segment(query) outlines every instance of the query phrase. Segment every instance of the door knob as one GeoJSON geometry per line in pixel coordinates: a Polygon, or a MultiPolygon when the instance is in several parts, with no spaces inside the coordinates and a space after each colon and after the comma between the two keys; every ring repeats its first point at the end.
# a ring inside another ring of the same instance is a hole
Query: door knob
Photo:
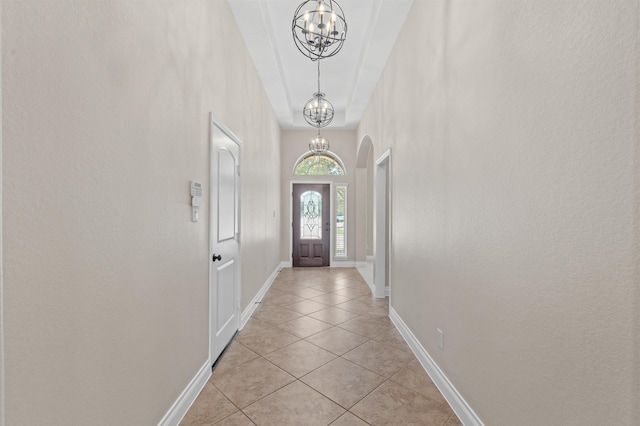
{"type": "Polygon", "coordinates": [[[217,257],[214,253],[213,256],[212,260],[215,262],[216,260],[220,261],[222,259],[221,255],[217,255],[217,257]]]}

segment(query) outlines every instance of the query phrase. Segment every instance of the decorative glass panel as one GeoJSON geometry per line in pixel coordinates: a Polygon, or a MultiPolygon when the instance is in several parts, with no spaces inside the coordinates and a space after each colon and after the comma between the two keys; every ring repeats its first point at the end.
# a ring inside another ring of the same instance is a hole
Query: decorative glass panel
{"type": "Polygon", "coordinates": [[[317,155],[313,154],[306,157],[299,162],[295,169],[294,175],[345,175],[344,171],[340,163],[333,158],[327,155],[317,155]]]}
{"type": "Polygon", "coordinates": [[[301,230],[300,234],[302,239],[322,239],[322,194],[316,191],[305,191],[300,197],[300,218],[301,230]]]}
{"type": "Polygon", "coordinates": [[[346,185],[336,185],[336,223],[335,230],[336,228],[335,245],[335,257],[346,257],[346,203],[347,189],[346,185]]]}

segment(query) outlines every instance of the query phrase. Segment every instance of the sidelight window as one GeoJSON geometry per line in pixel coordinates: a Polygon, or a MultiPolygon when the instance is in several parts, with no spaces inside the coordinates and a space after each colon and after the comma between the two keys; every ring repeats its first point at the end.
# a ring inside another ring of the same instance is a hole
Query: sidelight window
{"type": "Polygon", "coordinates": [[[347,184],[336,184],[336,211],[335,234],[335,257],[346,257],[347,255],[346,239],[347,223],[347,209],[346,205],[347,195],[347,184]]]}

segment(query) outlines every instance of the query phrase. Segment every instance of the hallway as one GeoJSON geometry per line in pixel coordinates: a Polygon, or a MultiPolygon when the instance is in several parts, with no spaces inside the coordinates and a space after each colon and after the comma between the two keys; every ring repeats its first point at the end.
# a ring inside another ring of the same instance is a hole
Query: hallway
{"type": "Polygon", "coordinates": [[[388,299],[375,299],[356,268],[288,268],[282,270],[248,323],[236,336],[217,364],[210,379],[182,421],[181,425],[347,425],[460,425],[459,421],[388,318],[388,299]]]}

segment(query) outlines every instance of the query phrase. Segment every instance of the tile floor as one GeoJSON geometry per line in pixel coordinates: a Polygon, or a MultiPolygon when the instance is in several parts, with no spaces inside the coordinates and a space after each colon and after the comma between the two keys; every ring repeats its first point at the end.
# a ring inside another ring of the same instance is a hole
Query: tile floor
{"type": "Polygon", "coordinates": [[[356,268],[288,268],[282,270],[250,320],[236,336],[217,364],[210,379],[182,421],[180,425],[275,425],[279,426],[418,425],[462,425],[388,318],[388,299],[375,299],[356,268]]]}

